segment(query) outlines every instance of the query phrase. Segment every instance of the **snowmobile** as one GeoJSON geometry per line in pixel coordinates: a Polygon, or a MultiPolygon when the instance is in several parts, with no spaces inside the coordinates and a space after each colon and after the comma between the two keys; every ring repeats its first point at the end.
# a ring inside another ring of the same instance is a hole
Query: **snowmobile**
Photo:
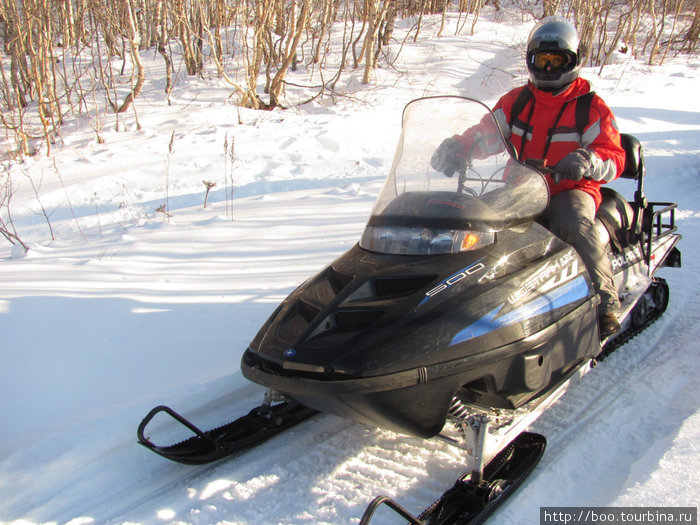
{"type": "Polygon", "coordinates": [[[384,503],[413,523],[461,523],[482,521],[533,469],[545,449],[545,437],[523,431],[578,378],[614,348],[643,329],[666,309],[670,291],[665,281],[654,274],[664,266],[681,267],[673,203],[649,202],[643,192],[645,168],[640,142],[628,134],[622,137],[627,159],[622,177],[637,181],[634,198],[629,200],[605,186],[595,228],[606,244],[622,306],[618,314],[623,330],[601,341],[597,319],[599,299],[578,253],[536,221],[549,201],[547,182],[541,170],[518,161],[489,108],[475,99],[449,96],[416,99],[404,108],[401,135],[393,162],[359,243],[289,295],[267,320],[242,356],[241,369],[245,378],[268,388],[262,405],[232,423],[204,432],[167,406],[156,407],[145,417],[137,431],[140,444],[169,459],[190,464],[206,463],[251,447],[320,411],[424,439],[438,436],[465,449],[469,469],[443,497],[416,519],[389,498],[379,497],[369,505],[362,522],[367,524],[375,510],[384,503]],[[469,130],[482,142],[466,155],[456,178],[433,170],[430,159],[443,139],[469,130]],[[156,446],[144,433],[153,417],[164,411],[195,433],[191,438],[171,446],[156,446]]]}

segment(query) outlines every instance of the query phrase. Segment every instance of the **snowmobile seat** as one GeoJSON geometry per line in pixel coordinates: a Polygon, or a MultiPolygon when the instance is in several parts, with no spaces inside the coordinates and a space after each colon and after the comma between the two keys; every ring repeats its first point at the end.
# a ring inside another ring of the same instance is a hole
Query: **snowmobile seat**
{"type": "Polygon", "coordinates": [[[601,188],[602,201],[596,216],[596,232],[603,244],[610,243],[611,249],[615,252],[619,252],[625,247],[639,240],[641,229],[641,210],[645,205],[642,189],[645,169],[641,144],[636,137],[628,134],[621,134],[621,144],[625,152],[625,166],[619,177],[639,181],[633,205],[612,188],[606,187],[601,188]]]}
{"type": "Polygon", "coordinates": [[[634,210],[627,200],[614,190],[610,188],[601,187],[602,201],[596,215],[596,232],[603,245],[609,242],[613,251],[618,252],[630,243],[631,239],[629,232],[634,220],[634,210]]]}
{"type": "Polygon", "coordinates": [[[620,177],[630,179],[638,180],[644,176],[645,169],[643,157],[642,146],[637,138],[628,134],[621,134],[621,145],[625,152],[625,165],[620,177]]]}

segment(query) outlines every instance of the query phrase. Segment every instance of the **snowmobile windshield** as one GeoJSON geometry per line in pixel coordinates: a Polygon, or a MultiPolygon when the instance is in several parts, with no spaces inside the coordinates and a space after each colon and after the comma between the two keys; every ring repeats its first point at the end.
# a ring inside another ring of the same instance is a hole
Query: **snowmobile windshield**
{"type": "Polygon", "coordinates": [[[443,254],[477,249],[493,242],[498,231],[530,222],[546,208],[549,197],[546,181],[540,172],[517,161],[509,143],[505,140],[493,113],[481,102],[467,98],[447,96],[424,98],[412,101],[404,109],[401,135],[389,175],[377,200],[360,242],[362,248],[376,252],[398,254],[443,254]]]}

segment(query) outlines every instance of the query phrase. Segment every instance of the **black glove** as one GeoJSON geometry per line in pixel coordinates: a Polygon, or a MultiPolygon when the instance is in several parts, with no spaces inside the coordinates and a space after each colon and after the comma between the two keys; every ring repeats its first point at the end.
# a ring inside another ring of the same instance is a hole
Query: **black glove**
{"type": "Polygon", "coordinates": [[[592,159],[591,157],[594,153],[584,148],[579,148],[567,155],[559,161],[555,167],[553,178],[557,183],[564,179],[579,181],[583,178],[588,176],[592,166],[592,159]]]}
{"type": "Polygon", "coordinates": [[[452,177],[455,171],[459,172],[463,171],[466,164],[466,158],[464,149],[461,143],[456,138],[447,138],[439,146],[432,155],[430,163],[433,168],[437,171],[443,172],[447,177],[452,177]]]}

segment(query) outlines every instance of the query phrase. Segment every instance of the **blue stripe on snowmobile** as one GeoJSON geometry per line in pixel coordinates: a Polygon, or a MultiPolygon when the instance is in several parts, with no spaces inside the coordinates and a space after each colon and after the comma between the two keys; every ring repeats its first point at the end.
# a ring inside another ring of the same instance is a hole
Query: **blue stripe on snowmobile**
{"type": "Polygon", "coordinates": [[[584,298],[589,295],[589,287],[582,275],[574,280],[531,301],[500,317],[498,315],[505,303],[497,307],[471,325],[457,333],[450,342],[450,346],[455,345],[486,334],[490,332],[516,323],[529,318],[549,312],[584,298]]]}

